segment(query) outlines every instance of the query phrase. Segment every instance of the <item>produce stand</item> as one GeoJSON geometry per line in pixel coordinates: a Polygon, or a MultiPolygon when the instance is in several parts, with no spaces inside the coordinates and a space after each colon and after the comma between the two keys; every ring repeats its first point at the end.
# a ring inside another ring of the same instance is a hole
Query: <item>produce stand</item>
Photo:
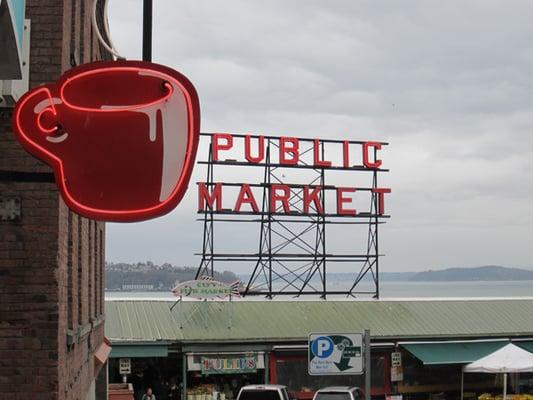
{"type": "MultiPolygon", "coordinates": [[[[463,367],[461,377],[461,400],[464,398],[464,373],[471,373],[475,372],[488,373],[496,373],[503,374],[503,400],[528,400],[525,395],[507,395],[507,373],[533,372],[533,354],[511,343],[502,348],[486,356],[463,367]]],[[[481,395],[479,400],[493,400],[486,395],[484,399],[481,395]]]]}

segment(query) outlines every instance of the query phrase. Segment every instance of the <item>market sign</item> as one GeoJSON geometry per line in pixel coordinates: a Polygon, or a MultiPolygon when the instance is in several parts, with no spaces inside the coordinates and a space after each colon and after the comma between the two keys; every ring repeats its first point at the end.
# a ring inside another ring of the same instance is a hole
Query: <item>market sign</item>
{"type": "MultiPolygon", "coordinates": [[[[198,182],[198,213],[207,211],[224,214],[261,215],[265,213],[281,215],[313,215],[346,217],[373,216],[372,211],[356,209],[354,205],[359,193],[376,194],[378,201],[376,216],[385,216],[385,196],[391,192],[391,188],[381,187],[301,185],[280,182],[264,182],[257,184],[246,182],[219,182],[198,182]],[[326,192],[334,191],[334,201],[328,201],[328,209],[322,200],[326,192]],[[268,210],[261,210],[259,205],[265,202],[270,205],[268,210]],[[304,193],[295,199],[294,190],[300,190],[304,193]]],[[[216,133],[211,136],[211,158],[208,164],[218,164],[240,168],[236,176],[242,175],[244,166],[258,166],[278,168],[285,167],[306,169],[348,171],[381,171],[382,161],[378,156],[386,143],[371,141],[327,140],[279,136],[275,137],[261,135],[222,133],[216,133]],[[339,160],[327,159],[324,148],[327,143],[330,154],[340,154],[339,160]],[[308,153],[312,154],[310,163],[308,153]]]]}
{"type": "Polygon", "coordinates": [[[27,151],[52,167],[58,188],[66,204],[75,212],[86,217],[98,220],[124,222],[140,221],[166,214],[176,207],[186,192],[195,160],[199,139],[200,120],[199,101],[195,88],[187,78],[173,69],[153,63],[137,61],[91,62],[69,70],[55,83],[37,87],[24,95],[17,103],[13,118],[13,125],[17,138],[27,151]]]}
{"type": "Polygon", "coordinates": [[[210,277],[203,277],[202,279],[183,282],[178,284],[172,291],[173,294],[178,297],[189,297],[199,299],[219,299],[230,298],[233,296],[240,296],[239,288],[241,283],[240,281],[236,281],[230,284],[227,284],[222,282],[216,281],[210,277]]]}
{"type": "Polygon", "coordinates": [[[315,333],[309,335],[308,350],[308,369],[309,375],[358,375],[364,373],[363,362],[363,335],[359,333],[343,334],[331,334],[315,333]]]}
{"type": "Polygon", "coordinates": [[[202,132],[201,137],[207,139],[209,151],[197,163],[206,167],[206,179],[197,182],[198,198],[197,214],[202,215],[203,227],[202,257],[196,276],[204,275],[241,263],[249,268],[249,276],[241,294],[272,297],[278,295],[318,295],[325,299],[329,294],[357,297],[361,295],[379,297],[379,264],[380,256],[378,231],[389,217],[387,204],[391,190],[380,178],[389,171],[386,164],[387,142],[349,139],[347,134],[338,139],[221,132],[213,133],[202,132]],[[328,278],[328,265],[343,263],[343,271],[350,274],[341,287],[331,284],[332,280],[328,278]],[[368,289],[367,281],[373,282],[374,292],[368,289]],[[254,225],[256,234],[246,227],[254,225]],[[232,232],[232,240],[228,240],[227,232],[232,232]],[[245,235],[248,240],[238,240],[245,235]],[[339,242],[341,236],[347,240],[339,242]]]}
{"type": "Polygon", "coordinates": [[[201,359],[201,371],[203,375],[222,374],[230,374],[253,373],[257,372],[257,358],[254,356],[248,356],[244,357],[213,358],[203,357],[201,359]]]}

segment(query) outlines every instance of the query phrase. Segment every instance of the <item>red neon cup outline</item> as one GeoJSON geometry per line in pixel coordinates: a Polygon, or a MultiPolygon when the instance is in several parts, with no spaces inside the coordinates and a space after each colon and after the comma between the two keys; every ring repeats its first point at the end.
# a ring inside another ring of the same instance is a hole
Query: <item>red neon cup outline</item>
{"type": "MultiPolygon", "coordinates": [[[[38,129],[42,131],[45,135],[51,134],[57,131],[58,130],[58,126],[56,125],[52,128],[45,128],[42,124],[41,120],[44,114],[48,112],[52,113],[55,117],[57,117],[57,113],[52,103],[52,107],[47,107],[41,111],[40,111],[38,115],[37,114],[36,122],[38,129]]],[[[48,89],[45,90],[49,93],[50,93],[48,89]]]]}
{"type": "MultiPolygon", "coordinates": [[[[56,113],[50,90],[46,86],[26,93],[17,105],[14,118],[15,132],[19,137],[22,143],[30,153],[38,153],[46,160],[50,160],[56,176],[56,182],[68,206],[83,215],[94,219],[118,222],[133,222],[145,220],[151,217],[160,215],[170,212],[182,199],[187,189],[183,182],[189,182],[199,139],[199,103],[196,91],[191,82],[184,76],[178,73],[179,78],[184,80],[188,88],[170,74],[174,70],[155,64],[136,61],[123,61],[132,64],[154,66],[170,71],[168,73],[155,69],[139,67],[114,67],[98,68],[99,65],[112,65],[118,62],[97,62],[84,65],[76,69],[97,68],[80,74],[84,76],[90,73],[124,70],[148,71],[163,75],[180,88],[186,100],[188,119],[188,139],[185,160],[180,177],[174,189],[166,200],[152,207],[117,211],[100,209],[86,206],[75,200],[69,192],[66,183],[62,160],[32,140],[22,128],[21,121],[21,112],[28,101],[41,91],[46,91],[52,108],[56,113]],[[196,125],[196,116],[198,120],[198,128],[196,125]],[[190,90],[194,97],[194,105],[190,90]]],[[[73,106],[72,108],[83,111],[98,112],[121,112],[150,106],[166,100],[172,95],[173,90],[163,98],[140,106],[114,109],[93,109],[73,106]]],[[[61,98],[65,84],[74,79],[64,76],[77,71],[71,70],[62,77],[65,81],[60,88],[61,98]]],[[[72,106],[62,98],[61,99],[68,108],[72,106]]],[[[47,133],[45,129],[38,122],[38,128],[47,133]]]]}
{"type": "MultiPolygon", "coordinates": [[[[79,111],[94,112],[117,112],[130,111],[148,107],[161,103],[167,100],[172,96],[174,89],[168,82],[164,82],[164,86],[170,91],[166,95],[154,101],[145,103],[128,106],[113,108],[105,108],[107,109],[84,107],[75,105],[66,100],[64,93],[65,88],[67,85],[80,78],[101,73],[114,72],[135,72],[140,73],[143,71],[154,71],[145,68],[131,67],[112,67],[110,68],[104,68],[96,70],[92,70],[82,73],[76,75],[72,78],[66,80],[61,86],[59,90],[61,101],[68,107],[79,111]]],[[[171,77],[168,78],[178,84],[184,93],[186,92],[180,82],[171,77]]]]}

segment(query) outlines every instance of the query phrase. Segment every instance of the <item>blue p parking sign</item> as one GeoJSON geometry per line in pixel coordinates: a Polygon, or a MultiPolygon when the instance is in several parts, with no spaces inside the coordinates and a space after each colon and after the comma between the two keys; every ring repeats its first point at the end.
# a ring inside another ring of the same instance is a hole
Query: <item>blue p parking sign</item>
{"type": "Polygon", "coordinates": [[[334,350],[334,344],[331,338],[324,336],[320,336],[312,341],[311,346],[311,350],[314,355],[319,358],[326,358],[330,357],[334,350]]]}
{"type": "Polygon", "coordinates": [[[359,333],[336,333],[334,334],[316,333],[309,336],[308,352],[309,356],[308,371],[310,375],[357,375],[363,373],[363,335],[359,333]]]}

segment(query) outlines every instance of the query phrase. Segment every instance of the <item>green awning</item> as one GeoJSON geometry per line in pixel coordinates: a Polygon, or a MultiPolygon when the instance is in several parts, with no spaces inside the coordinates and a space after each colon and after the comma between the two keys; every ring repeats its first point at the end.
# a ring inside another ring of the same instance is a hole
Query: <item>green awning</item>
{"type": "Polygon", "coordinates": [[[533,341],[513,341],[512,343],[528,351],[533,353],[533,341]]]}
{"type": "Polygon", "coordinates": [[[127,345],[113,344],[112,349],[110,354],[110,358],[135,358],[158,357],[168,357],[168,345],[137,344],[139,345],[127,345]]]}
{"type": "Polygon", "coordinates": [[[485,342],[472,342],[444,343],[440,342],[416,344],[403,344],[402,346],[426,365],[455,364],[466,364],[477,360],[501,348],[509,342],[506,341],[489,341],[485,342]]]}

